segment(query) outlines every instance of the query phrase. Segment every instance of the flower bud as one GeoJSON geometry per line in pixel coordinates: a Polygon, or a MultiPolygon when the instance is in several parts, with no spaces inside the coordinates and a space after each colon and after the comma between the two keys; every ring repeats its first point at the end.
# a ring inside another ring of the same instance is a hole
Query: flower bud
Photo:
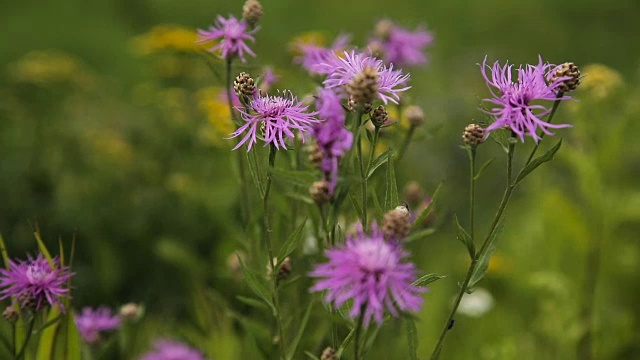
{"type": "Polygon", "coordinates": [[[15,323],[19,318],[19,313],[20,312],[16,311],[15,307],[12,303],[11,305],[7,306],[4,311],[3,314],[4,318],[10,323],[15,323]]]}
{"type": "Polygon", "coordinates": [[[388,113],[384,106],[383,105],[379,105],[373,112],[371,116],[371,121],[373,125],[377,128],[380,128],[388,119],[388,113]]]}
{"type": "Polygon", "coordinates": [[[320,360],[338,360],[338,358],[336,354],[336,352],[332,347],[328,347],[326,348],[325,348],[321,355],[320,360]]]}
{"type": "Polygon", "coordinates": [[[254,79],[250,77],[250,75],[244,72],[241,72],[234,81],[234,90],[237,96],[240,98],[253,96],[255,89],[255,84],[254,79]]]}
{"type": "Polygon", "coordinates": [[[418,106],[414,105],[409,105],[404,111],[404,115],[405,117],[412,126],[418,126],[424,123],[424,113],[422,109],[418,106]]]}
{"type": "Polygon", "coordinates": [[[250,27],[254,27],[255,25],[260,19],[263,15],[263,10],[262,6],[259,1],[255,0],[247,0],[243,6],[243,18],[250,27]]]}
{"type": "Polygon", "coordinates": [[[409,232],[411,223],[411,216],[407,204],[403,204],[398,206],[394,209],[386,213],[384,216],[382,224],[382,231],[386,240],[392,239],[399,240],[407,236],[409,232]]]}
{"type": "MultiPolygon", "coordinates": [[[[277,270],[276,276],[276,280],[279,281],[285,280],[290,277],[292,270],[292,264],[290,258],[286,257],[282,262],[277,270]]],[[[271,264],[267,264],[267,276],[270,277],[272,276],[272,268],[271,264]]],[[[277,265],[278,259],[274,257],[272,260],[273,262],[273,266],[277,265]]]]}
{"type": "Polygon", "coordinates": [[[424,193],[422,188],[420,184],[416,181],[411,181],[405,186],[404,191],[405,198],[408,203],[414,205],[420,202],[424,197],[424,193]]]}
{"type": "Polygon", "coordinates": [[[475,148],[476,147],[484,142],[484,129],[476,124],[470,124],[465,127],[462,137],[465,145],[475,148]]]}
{"type": "Polygon", "coordinates": [[[123,305],[122,305],[119,310],[119,314],[123,319],[128,320],[130,321],[139,319],[142,316],[143,312],[143,308],[140,306],[134,303],[128,303],[123,305]]]}
{"type": "Polygon", "coordinates": [[[381,20],[376,23],[374,32],[376,37],[385,40],[389,39],[390,35],[391,32],[394,26],[393,22],[392,21],[387,19],[382,19],[384,20],[381,20]]]}
{"type": "Polygon", "coordinates": [[[309,190],[309,194],[316,204],[321,205],[328,202],[331,198],[329,190],[329,183],[325,180],[321,180],[313,183],[309,190]]]}
{"type": "Polygon", "coordinates": [[[582,79],[580,75],[580,71],[578,67],[572,62],[566,62],[566,63],[559,65],[554,71],[552,76],[550,80],[552,83],[561,78],[567,78],[558,86],[558,90],[562,92],[569,92],[575,90],[580,83],[582,79]]]}
{"type": "Polygon", "coordinates": [[[368,66],[363,69],[363,70],[356,74],[350,82],[346,86],[346,91],[356,104],[360,105],[371,104],[375,98],[379,90],[379,76],[375,68],[368,66]]]}
{"type": "Polygon", "coordinates": [[[309,142],[306,148],[308,155],[308,159],[311,164],[316,168],[320,168],[323,160],[324,156],[322,149],[318,146],[317,142],[313,141],[314,142],[309,142]]]}

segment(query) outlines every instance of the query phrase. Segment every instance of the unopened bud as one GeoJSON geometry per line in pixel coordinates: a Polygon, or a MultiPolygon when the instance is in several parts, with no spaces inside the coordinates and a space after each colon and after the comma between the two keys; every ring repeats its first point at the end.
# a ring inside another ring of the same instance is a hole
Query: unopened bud
{"type": "Polygon", "coordinates": [[[331,198],[328,181],[324,180],[320,180],[313,183],[309,189],[309,193],[314,202],[319,205],[327,203],[331,198]]]}
{"type": "Polygon", "coordinates": [[[263,10],[262,6],[259,1],[255,0],[247,0],[243,6],[243,18],[249,26],[254,27],[255,25],[260,19],[263,15],[263,10]]]}
{"type": "Polygon", "coordinates": [[[373,112],[371,116],[371,121],[373,125],[377,128],[381,127],[388,119],[388,113],[384,106],[383,105],[379,105],[373,112]]]}
{"type": "Polygon", "coordinates": [[[424,197],[424,193],[422,188],[420,184],[416,181],[411,181],[405,186],[404,190],[405,198],[408,203],[413,205],[419,203],[424,197]]]}
{"type": "Polygon", "coordinates": [[[407,236],[409,232],[411,223],[411,216],[407,205],[403,204],[398,206],[394,209],[386,213],[384,216],[382,224],[382,231],[386,240],[392,239],[399,240],[407,236]]]}
{"type": "Polygon", "coordinates": [[[19,313],[15,308],[14,304],[10,304],[12,305],[7,306],[3,313],[4,318],[10,323],[15,323],[19,318],[19,313]]]}
{"type": "Polygon", "coordinates": [[[318,145],[317,142],[313,141],[314,142],[309,142],[306,148],[308,155],[308,159],[309,161],[314,167],[319,168],[321,167],[323,158],[324,158],[324,154],[322,150],[318,145]]]}
{"type": "MultiPolygon", "coordinates": [[[[279,281],[285,280],[290,277],[292,270],[292,265],[290,257],[286,257],[282,262],[277,270],[276,275],[276,280],[279,281]]],[[[268,263],[267,268],[267,276],[271,277],[273,273],[272,272],[272,265],[268,263]]],[[[273,266],[276,266],[278,262],[278,259],[274,257],[272,260],[273,262],[273,266]]]]}
{"type": "Polygon", "coordinates": [[[371,104],[376,97],[380,87],[379,82],[379,76],[375,68],[366,65],[363,70],[356,74],[346,86],[347,92],[356,104],[360,105],[371,104]]]}
{"type": "Polygon", "coordinates": [[[143,312],[143,308],[140,306],[134,303],[128,303],[123,305],[122,305],[119,310],[119,314],[123,319],[128,320],[130,321],[139,319],[142,316],[143,312]]]}
{"type": "Polygon", "coordinates": [[[377,58],[381,58],[384,54],[384,49],[383,45],[380,41],[374,40],[368,44],[368,51],[370,55],[375,57],[377,58]]]}
{"type": "Polygon", "coordinates": [[[476,124],[470,124],[465,127],[462,137],[465,144],[474,148],[480,144],[484,143],[484,129],[476,124]]]}
{"type": "Polygon", "coordinates": [[[324,349],[321,355],[320,360],[338,360],[338,358],[335,350],[331,347],[328,347],[324,349]]]}
{"type": "Polygon", "coordinates": [[[234,90],[237,96],[240,98],[253,96],[255,89],[255,84],[254,79],[250,77],[250,75],[244,72],[241,72],[234,81],[234,90]]]}
{"type": "Polygon", "coordinates": [[[392,21],[387,19],[382,19],[384,20],[381,20],[376,23],[374,32],[376,37],[382,39],[387,40],[390,36],[390,34],[394,26],[393,22],[392,21]]]}
{"type": "Polygon", "coordinates": [[[565,80],[558,86],[558,90],[562,92],[569,92],[575,90],[580,83],[582,79],[580,75],[580,71],[578,67],[572,62],[567,62],[560,65],[555,69],[553,74],[550,80],[552,83],[556,81],[561,78],[565,78],[565,80]]]}
{"type": "Polygon", "coordinates": [[[409,105],[404,111],[404,115],[407,120],[410,124],[414,126],[418,126],[424,123],[424,118],[425,118],[423,110],[418,106],[414,105],[409,105]]]}

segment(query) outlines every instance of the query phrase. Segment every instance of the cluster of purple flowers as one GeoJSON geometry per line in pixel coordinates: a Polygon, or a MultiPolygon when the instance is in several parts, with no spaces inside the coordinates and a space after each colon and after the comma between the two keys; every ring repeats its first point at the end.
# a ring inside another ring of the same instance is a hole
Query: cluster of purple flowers
{"type": "Polygon", "coordinates": [[[385,19],[378,22],[377,29],[374,36],[370,42],[370,47],[372,51],[379,51],[382,59],[399,67],[418,65],[427,63],[427,57],[423,50],[433,43],[434,37],[432,33],[427,31],[422,27],[418,27],[414,32],[401,27],[389,20],[385,19]]]}
{"type": "Polygon", "coordinates": [[[486,112],[494,117],[495,122],[487,127],[485,137],[493,130],[508,127],[524,143],[524,136],[529,136],[537,143],[540,139],[538,129],[548,135],[553,135],[548,129],[566,128],[572,126],[567,124],[553,124],[546,122],[542,119],[552,111],[547,103],[559,100],[568,100],[572,97],[564,95],[559,96],[560,88],[571,77],[559,77],[552,80],[555,71],[558,67],[552,64],[544,63],[541,56],[537,65],[522,65],[516,70],[517,80],[512,80],[513,65],[507,63],[501,66],[497,60],[492,66],[487,65],[486,56],[481,66],[481,72],[493,97],[483,100],[496,106],[486,112]],[[498,89],[496,93],[492,88],[498,89]]]}
{"type": "Polygon", "coordinates": [[[321,65],[330,61],[335,53],[344,51],[349,45],[352,36],[345,34],[341,34],[336,39],[331,46],[327,48],[314,43],[302,42],[295,44],[301,55],[294,58],[294,62],[299,64],[310,73],[318,75],[324,74],[321,65]]]}
{"type": "Polygon", "coordinates": [[[214,52],[220,51],[222,58],[229,59],[236,56],[240,58],[242,62],[246,62],[245,53],[255,57],[255,53],[246,45],[245,41],[255,41],[253,35],[258,29],[250,30],[248,25],[244,19],[239,20],[231,14],[228,19],[218,15],[215,25],[210,27],[208,31],[204,30],[198,30],[199,39],[198,43],[205,43],[214,41],[218,41],[217,44],[210,48],[209,51],[214,52]]]}

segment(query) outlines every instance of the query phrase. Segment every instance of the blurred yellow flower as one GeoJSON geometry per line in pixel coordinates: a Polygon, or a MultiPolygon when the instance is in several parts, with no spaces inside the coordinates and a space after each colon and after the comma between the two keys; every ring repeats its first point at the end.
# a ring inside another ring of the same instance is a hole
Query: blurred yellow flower
{"type": "Polygon", "coordinates": [[[499,254],[494,254],[491,258],[488,266],[487,273],[492,274],[503,274],[509,271],[511,267],[508,260],[503,256],[499,254]]]}
{"type": "Polygon", "coordinates": [[[147,32],[136,37],[131,41],[135,52],[139,55],[144,56],[167,50],[181,52],[194,52],[204,48],[196,43],[197,39],[197,34],[195,30],[177,25],[163,24],[154,27],[147,32]]]}
{"type": "Polygon", "coordinates": [[[613,69],[603,64],[588,64],[581,71],[585,76],[580,84],[579,89],[588,93],[595,98],[599,100],[605,99],[609,96],[616,90],[620,88],[625,84],[620,73],[613,69]]]}
{"type": "Polygon", "coordinates": [[[78,86],[83,89],[87,90],[93,87],[95,83],[95,78],[82,61],[69,54],[57,51],[32,51],[8,66],[7,71],[12,79],[19,83],[29,83],[39,85],[48,85],[58,83],[70,83],[78,86]]]}
{"type": "Polygon", "coordinates": [[[205,141],[209,142],[217,146],[230,145],[225,139],[236,129],[232,121],[228,105],[222,92],[223,88],[208,87],[199,90],[196,95],[198,100],[198,108],[205,114],[208,121],[201,134],[205,141]]]}

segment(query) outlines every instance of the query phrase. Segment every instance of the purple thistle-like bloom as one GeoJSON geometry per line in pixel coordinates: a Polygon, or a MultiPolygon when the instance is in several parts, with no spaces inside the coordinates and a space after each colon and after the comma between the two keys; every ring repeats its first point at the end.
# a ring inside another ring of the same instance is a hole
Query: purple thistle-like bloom
{"type": "Polygon", "coordinates": [[[265,67],[263,70],[262,78],[260,82],[260,89],[263,93],[267,93],[270,88],[273,84],[279,80],[279,76],[276,75],[272,67],[265,67]]]}
{"type": "Polygon", "coordinates": [[[325,252],[330,262],[317,265],[310,276],[321,279],[311,289],[311,291],[326,291],[325,303],[333,303],[333,307],[339,307],[349,300],[354,301],[349,313],[352,319],[362,315],[365,326],[369,324],[372,317],[378,324],[382,324],[385,307],[392,315],[397,316],[399,311],[419,311],[423,301],[420,295],[425,289],[412,284],[416,275],[416,269],[412,263],[402,262],[409,254],[403,250],[400,244],[393,241],[389,242],[385,241],[382,233],[374,223],[371,235],[365,235],[360,227],[355,236],[348,239],[343,247],[331,249],[325,252]]]}
{"type": "Polygon", "coordinates": [[[344,52],[344,58],[334,54],[330,59],[319,67],[323,73],[328,75],[324,82],[325,87],[329,89],[340,89],[351,81],[353,77],[368,67],[375,69],[377,73],[379,81],[379,90],[377,96],[386,104],[390,101],[396,104],[400,98],[399,93],[408,90],[411,86],[405,86],[409,78],[409,74],[404,74],[398,70],[393,70],[393,64],[386,66],[383,61],[374,57],[353,51],[351,52],[344,52]]]}
{"type": "Polygon", "coordinates": [[[388,36],[384,39],[377,39],[383,47],[384,58],[388,63],[392,63],[401,67],[423,64],[427,62],[427,57],[423,50],[433,43],[434,38],[432,33],[427,31],[423,27],[419,27],[412,31],[408,30],[393,24],[389,31],[388,36]]]}
{"type": "Polygon", "coordinates": [[[231,139],[246,133],[240,142],[235,146],[233,150],[248,142],[247,151],[251,150],[252,146],[257,142],[258,135],[258,131],[263,131],[265,146],[271,144],[278,148],[287,148],[285,139],[293,139],[295,135],[292,131],[296,130],[302,133],[311,129],[312,124],[319,122],[313,117],[318,114],[315,112],[307,112],[308,106],[302,105],[292,93],[288,91],[284,91],[282,95],[272,96],[268,95],[262,96],[256,96],[249,101],[248,108],[240,107],[236,107],[236,110],[240,112],[242,118],[246,123],[231,134],[231,139]]]}
{"type": "Polygon", "coordinates": [[[37,311],[47,304],[52,305],[58,305],[63,313],[65,309],[62,302],[62,298],[68,295],[67,281],[75,274],[70,272],[67,266],[60,267],[58,259],[54,259],[54,266],[52,267],[43,255],[39,254],[35,259],[29,256],[27,261],[20,260],[14,261],[9,259],[9,269],[0,269],[0,287],[2,287],[0,301],[13,296],[20,303],[22,308],[34,306],[37,311]]]}
{"type": "Polygon", "coordinates": [[[221,16],[217,17],[215,26],[210,26],[209,31],[198,29],[199,40],[196,43],[204,43],[220,39],[216,45],[209,49],[210,53],[220,50],[223,58],[228,59],[234,56],[238,56],[242,62],[246,61],[244,55],[246,53],[255,57],[255,53],[245,44],[246,39],[252,42],[256,41],[252,35],[259,29],[249,30],[248,24],[243,20],[238,20],[231,14],[227,20],[221,16]]]}
{"type": "Polygon", "coordinates": [[[115,330],[119,328],[121,324],[121,320],[119,316],[112,313],[111,309],[104,307],[100,307],[95,310],[89,307],[85,307],[80,314],[75,314],[75,322],[80,334],[85,341],[90,344],[94,344],[100,341],[100,333],[115,330]]]}
{"type": "Polygon", "coordinates": [[[481,66],[482,74],[493,97],[485,100],[497,106],[485,112],[493,116],[496,121],[485,129],[486,136],[492,131],[504,127],[509,127],[524,143],[524,136],[530,136],[536,143],[541,139],[537,133],[538,128],[547,135],[554,135],[548,129],[566,128],[572,126],[567,124],[552,124],[541,119],[552,111],[548,105],[533,101],[544,101],[571,100],[570,96],[558,97],[559,88],[563,82],[570,78],[562,77],[551,82],[551,77],[557,66],[543,63],[542,57],[539,57],[539,64],[522,66],[517,69],[517,81],[512,80],[512,65],[508,64],[501,66],[497,60],[491,67],[486,64],[486,56],[481,66]],[[498,89],[495,93],[492,87],[498,89]],[[491,70],[488,75],[486,69],[491,70]]]}
{"type": "Polygon", "coordinates": [[[153,346],[153,350],[141,356],[140,360],[206,360],[202,353],[184,344],[171,340],[161,339],[163,340],[156,340],[153,346]]]}
{"type": "Polygon", "coordinates": [[[294,58],[294,63],[299,63],[303,68],[313,74],[324,74],[322,65],[330,60],[336,51],[342,51],[348,46],[351,36],[347,34],[341,34],[336,39],[332,45],[328,48],[311,43],[300,43],[296,45],[302,54],[302,55],[294,58]]]}
{"type": "Polygon", "coordinates": [[[314,125],[313,132],[317,144],[323,155],[321,164],[321,168],[328,177],[329,185],[329,195],[332,195],[337,183],[338,163],[340,159],[351,147],[353,139],[353,135],[349,130],[345,128],[345,111],[341,104],[340,97],[333,91],[329,89],[320,89],[316,101],[316,107],[319,118],[323,121],[314,125]]]}

